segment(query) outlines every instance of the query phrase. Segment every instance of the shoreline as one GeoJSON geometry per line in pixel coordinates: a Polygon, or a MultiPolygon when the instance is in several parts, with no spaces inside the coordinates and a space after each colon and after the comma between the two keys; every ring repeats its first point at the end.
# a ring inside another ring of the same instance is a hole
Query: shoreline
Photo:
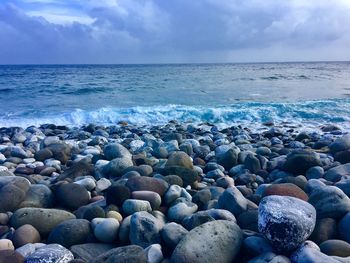
{"type": "Polygon", "coordinates": [[[143,127],[122,122],[112,126],[103,126],[91,124],[79,127],[71,127],[47,124],[38,127],[30,126],[25,129],[16,127],[0,128],[0,247],[0,258],[6,256],[10,262],[28,262],[55,257],[56,262],[111,262],[116,259],[131,262],[257,262],[267,258],[281,262],[302,262],[305,258],[344,263],[350,256],[350,165],[350,137],[342,127],[330,124],[313,131],[292,123],[277,124],[265,123],[261,130],[254,130],[241,126],[233,126],[221,129],[210,123],[199,125],[172,121],[164,125],[143,127]]]}

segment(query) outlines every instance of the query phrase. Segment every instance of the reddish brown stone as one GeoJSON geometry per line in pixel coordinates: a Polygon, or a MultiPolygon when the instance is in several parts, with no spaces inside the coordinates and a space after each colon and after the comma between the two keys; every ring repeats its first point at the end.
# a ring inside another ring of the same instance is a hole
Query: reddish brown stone
{"type": "Polygon", "coordinates": [[[308,196],[302,189],[295,185],[290,183],[286,183],[282,184],[273,184],[267,187],[265,190],[264,196],[276,195],[285,196],[289,196],[301,199],[302,200],[306,201],[308,200],[308,196]]]}

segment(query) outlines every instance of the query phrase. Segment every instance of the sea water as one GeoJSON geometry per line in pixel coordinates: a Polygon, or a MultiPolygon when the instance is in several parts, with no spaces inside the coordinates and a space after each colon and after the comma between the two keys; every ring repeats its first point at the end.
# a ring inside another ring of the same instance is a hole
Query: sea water
{"type": "Polygon", "coordinates": [[[171,120],[186,122],[208,122],[227,125],[244,124],[250,126],[272,121],[276,123],[289,122],[312,126],[331,123],[350,128],[350,62],[309,62],[307,63],[258,63],[236,64],[171,64],[149,65],[0,65],[0,126],[28,126],[49,123],[78,126],[90,123],[105,125],[112,125],[122,121],[138,125],[164,124],[171,120]]]}

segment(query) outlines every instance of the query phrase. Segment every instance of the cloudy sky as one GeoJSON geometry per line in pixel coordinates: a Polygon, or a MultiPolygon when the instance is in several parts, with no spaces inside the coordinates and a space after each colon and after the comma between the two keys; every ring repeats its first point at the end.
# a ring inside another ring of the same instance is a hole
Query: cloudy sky
{"type": "Polygon", "coordinates": [[[0,64],[43,63],[165,63],[188,62],[251,62],[274,61],[350,60],[350,0],[0,0],[0,64]]]}

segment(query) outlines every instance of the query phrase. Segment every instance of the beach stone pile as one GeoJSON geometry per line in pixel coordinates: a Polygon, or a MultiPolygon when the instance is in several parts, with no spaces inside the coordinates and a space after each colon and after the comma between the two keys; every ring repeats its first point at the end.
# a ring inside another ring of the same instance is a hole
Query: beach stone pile
{"type": "Polygon", "coordinates": [[[108,127],[91,124],[76,128],[48,124],[37,127],[32,126],[25,129],[17,127],[0,128],[0,262],[53,263],[145,262],[154,263],[178,262],[277,263],[311,263],[316,262],[339,263],[350,262],[350,135],[333,125],[315,127],[312,131],[290,123],[266,126],[254,131],[238,126],[221,129],[213,124],[178,123],[174,121],[162,126],[134,126],[124,122],[108,127]]]}

